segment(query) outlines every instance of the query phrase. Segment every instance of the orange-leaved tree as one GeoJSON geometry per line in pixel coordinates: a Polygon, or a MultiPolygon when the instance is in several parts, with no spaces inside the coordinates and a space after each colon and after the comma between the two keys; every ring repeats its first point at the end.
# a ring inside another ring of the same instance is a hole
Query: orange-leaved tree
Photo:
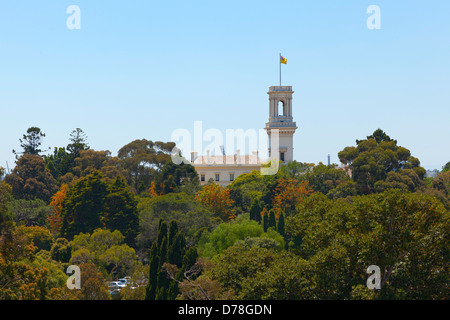
{"type": "Polygon", "coordinates": [[[229,221],[234,220],[236,216],[235,216],[233,208],[234,200],[231,199],[230,194],[231,190],[223,187],[216,184],[211,184],[209,185],[205,185],[196,195],[196,200],[198,201],[210,209],[214,214],[225,222],[229,221]]]}
{"type": "MultiPolygon", "coordinates": [[[[158,191],[157,193],[156,188],[155,181],[154,183],[152,180],[151,185],[149,189],[149,193],[151,198],[159,197],[163,194],[162,193],[161,191],[158,195],[158,191]]],[[[164,187],[164,185],[161,185],[162,190],[164,187]]]]}
{"type": "Polygon", "coordinates": [[[281,178],[278,182],[277,186],[275,190],[275,194],[272,205],[277,219],[282,212],[285,216],[290,214],[291,212],[295,211],[296,206],[302,202],[312,191],[308,186],[308,182],[304,181],[300,182],[295,179],[287,179],[281,178]]]}
{"type": "Polygon", "coordinates": [[[53,210],[47,219],[51,231],[53,235],[59,234],[62,226],[62,203],[67,193],[68,189],[68,184],[62,184],[59,190],[52,196],[51,200],[50,205],[53,206],[53,210]]]}

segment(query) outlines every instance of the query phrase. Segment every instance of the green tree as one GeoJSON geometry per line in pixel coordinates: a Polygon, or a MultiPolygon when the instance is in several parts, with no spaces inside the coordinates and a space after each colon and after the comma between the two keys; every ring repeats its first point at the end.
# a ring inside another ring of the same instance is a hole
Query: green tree
{"type": "MultiPolygon", "coordinates": [[[[398,140],[394,140],[389,137],[384,131],[379,128],[380,129],[375,130],[373,134],[369,136],[367,136],[367,139],[373,139],[379,144],[383,142],[391,142],[391,141],[395,142],[396,145],[397,141],[398,140]]],[[[359,143],[364,140],[356,140],[356,143],[359,144],[359,143]]]]}
{"type": "Polygon", "coordinates": [[[255,221],[259,223],[261,222],[261,214],[262,208],[261,210],[260,204],[258,199],[254,199],[250,208],[250,219],[255,221]]]}
{"type": "Polygon", "coordinates": [[[12,188],[7,184],[3,181],[0,181],[0,234],[6,222],[12,219],[10,209],[10,203],[12,200],[12,188]]]}
{"type": "Polygon", "coordinates": [[[145,300],[155,300],[156,296],[157,282],[159,271],[160,262],[160,258],[158,252],[158,247],[156,242],[154,242],[151,247],[150,252],[149,274],[148,278],[148,282],[146,287],[145,300]]]}
{"type": "Polygon", "coordinates": [[[111,182],[115,180],[117,176],[125,177],[126,175],[125,171],[120,166],[120,160],[116,157],[111,157],[111,152],[107,150],[103,151],[98,151],[89,149],[87,150],[80,150],[78,157],[74,158],[72,169],[64,175],[60,177],[60,183],[63,184],[73,185],[78,179],[85,177],[91,174],[95,171],[101,171],[105,177],[105,179],[111,182]]]}
{"type": "Polygon", "coordinates": [[[311,286],[308,279],[305,275],[306,264],[304,260],[288,252],[279,252],[269,249],[257,247],[246,248],[240,242],[224,251],[223,255],[220,256],[210,272],[211,279],[219,282],[225,290],[233,290],[236,299],[265,300],[272,300],[277,299],[281,300],[294,299],[311,299],[311,294],[308,292],[311,286]]]}
{"type": "Polygon", "coordinates": [[[49,170],[56,181],[59,181],[60,177],[68,173],[72,168],[73,164],[73,160],[67,152],[64,147],[58,147],[60,148],[55,147],[53,152],[54,153],[44,157],[46,166],[49,170]]]}
{"type": "Polygon", "coordinates": [[[26,237],[28,240],[32,241],[34,246],[36,246],[36,250],[43,250],[50,251],[51,247],[53,243],[53,238],[50,231],[47,228],[39,226],[29,226],[31,227],[23,226],[18,226],[16,230],[17,235],[26,237]]]}
{"type": "Polygon", "coordinates": [[[63,221],[60,235],[70,240],[76,235],[80,233],[90,233],[94,230],[102,227],[101,218],[105,208],[105,200],[108,194],[108,185],[103,179],[104,175],[96,170],[93,174],[79,180],[73,187],[69,189],[62,203],[62,211],[63,221]]]}
{"type": "Polygon", "coordinates": [[[276,230],[276,221],[275,212],[272,208],[269,212],[268,228],[273,228],[271,229],[276,230]]]}
{"type": "Polygon", "coordinates": [[[255,221],[248,218],[248,215],[240,215],[235,221],[227,223],[221,223],[213,231],[204,233],[200,239],[198,246],[201,256],[208,257],[213,257],[219,254],[229,247],[233,245],[240,240],[244,240],[247,238],[261,238],[274,240],[278,243],[277,250],[283,250],[285,243],[283,237],[274,230],[270,230],[264,231],[263,226],[255,221]]]}
{"type": "Polygon", "coordinates": [[[237,213],[238,214],[242,213],[249,212],[252,203],[254,199],[259,199],[262,195],[262,191],[265,187],[266,182],[269,178],[261,175],[259,170],[253,170],[252,172],[239,175],[227,188],[230,189],[230,196],[233,201],[234,199],[234,207],[237,213]]]}
{"type": "Polygon", "coordinates": [[[130,191],[124,179],[119,175],[113,183],[106,180],[102,172],[98,171],[93,171],[95,172],[79,180],[73,187],[69,189],[61,204],[62,222],[61,235],[69,239],[80,232],[89,233],[98,228],[103,227],[113,230],[119,230],[125,237],[125,243],[133,247],[135,246],[135,240],[138,233],[139,221],[137,209],[137,202],[134,195],[130,191]]]}
{"type": "Polygon", "coordinates": [[[269,227],[269,215],[267,211],[265,210],[264,209],[263,218],[263,228],[264,232],[268,232],[267,231],[269,227]]]}
{"type": "Polygon", "coordinates": [[[156,174],[170,158],[170,153],[175,145],[174,143],[170,142],[165,143],[160,141],[155,142],[144,139],[133,141],[119,149],[118,153],[118,157],[121,161],[120,164],[123,169],[125,169],[128,175],[127,178],[130,184],[137,191],[149,188],[152,181],[155,177],[156,174]],[[141,185],[144,186],[140,188],[141,185]]]}
{"type": "Polygon", "coordinates": [[[73,168],[75,165],[75,159],[81,156],[81,151],[90,149],[86,141],[86,136],[84,132],[80,128],[76,128],[70,135],[70,142],[65,149],[65,147],[54,148],[53,154],[46,156],[44,156],[47,168],[49,169],[55,179],[60,183],[60,179],[64,176],[69,173],[73,174],[73,168]]]}
{"type": "Polygon", "coordinates": [[[162,218],[159,223],[157,239],[152,245],[150,252],[149,278],[146,290],[145,300],[174,300],[177,296],[179,292],[177,282],[171,282],[166,271],[163,267],[167,263],[172,264],[177,268],[181,268],[176,277],[180,278],[182,273],[190,267],[193,259],[196,259],[196,249],[192,248],[186,251],[186,242],[181,230],[179,230],[176,221],[171,221],[169,228],[162,218]]]}
{"type": "Polygon", "coordinates": [[[65,263],[68,263],[71,257],[72,246],[71,245],[67,239],[63,238],[58,238],[53,244],[50,250],[51,257],[53,260],[65,263]]]}
{"type": "Polygon", "coordinates": [[[102,217],[102,223],[107,229],[118,230],[125,236],[125,243],[134,248],[136,244],[136,237],[138,233],[139,220],[137,208],[137,200],[122,177],[118,176],[114,182],[108,186],[108,193],[104,200],[105,204],[104,213],[102,217]]]}
{"type": "Polygon", "coordinates": [[[13,196],[17,199],[24,199],[29,200],[40,199],[47,203],[49,203],[51,196],[56,192],[58,188],[55,180],[48,169],[45,166],[45,162],[43,158],[37,155],[26,153],[16,161],[16,165],[11,173],[11,174],[6,175],[4,181],[12,187],[13,196]]]}
{"type": "Polygon", "coordinates": [[[312,167],[314,167],[314,164],[302,163],[295,160],[288,162],[287,164],[280,167],[280,171],[287,176],[288,179],[294,179],[303,180],[303,176],[308,172],[309,172],[312,167]]]}
{"type": "Polygon", "coordinates": [[[81,233],[75,236],[71,243],[72,251],[72,256],[70,260],[70,264],[94,263],[105,275],[109,275],[112,279],[132,274],[137,266],[137,256],[135,250],[124,243],[125,237],[117,230],[113,231],[106,229],[97,229],[90,233],[81,233]]]}
{"type": "Polygon", "coordinates": [[[200,183],[197,171],[195,169],[192,165],[183,163],[179,164],[180,165],[175,164],[169,159],[156,174],[155,179],[156,191],[161,194],[165,194],[173,192],[184,192],[193,195],[200,190],[200,183]]]}
{"type": "Polygon", "coordinates": [[[450,255],[450,224],[449,213],[436,198],[419,193],[411,193],[398,190],[389,190],[382,193],[360,196],[333,201],[320,194],[312,195],[302,204],[298,214],[286,219],[286,231],[294,238],[299,238],[298,245],[294,250],[300,257],[308,261],[310,278],[315,296],[322,299],[350,299],[356,297],[370,297],[369,289],[364,288],[367,277],[365,271],[369,265],[376,265],[380,267],[382,275],[381,283],[382,289],[372,297],[382,299],[441,299],[449,295],[450,272],[448,262],[450,255]]]}
{"type": "MultiPolygon", "coordinates": [[[[386,181],[390,172],[395,172],[402,175],[402,170],[409,169],[415,172],[418,178],[419,185],[415,185],[415,188],[419,188],[425,174],[425,169],[420,166],[420,162],[417,158],[413,157],[408,149],[397,145],[397,141],[392,139],[379,129],[371,136],[368,136],[366,140],[357,140],[357,147],[347,147],[338,153],[340,161],[350,167],[352,178],[357,184],[357,188],[360,194],[368,194],[376,192],[375,184],[380,181],[386,181]]],[[[389,185],[392,180],[397,181],[403,177],[395,177],[391,175],[390,180],[385,182],[389,185]]],[[[411,178],[410,172],[403,172],[403,175],[411,178]]],[[[404,185],[402,182],[402,189],[404,185]]]]}
{"type": "Polygon", "coordinates": [[[126,244],[122,244],[120,245],[116,245],[109,248],[95,257],[97,260],[99,265],[105,268],[109,274],[111,274],[113,278],[118,278],[126,276],[133,273],[136,267],[137,263],[137,258],[135,250],[126,244]]]}
{"type": "Polygon", "coordinates": [[[442,168],[442,172],[446,172],[450,171],[450,161],[446,163],[442,168]]]}
{"type": "Polygon", "coordinates": [[[441,201],[448,210],[450,210],[450,172],[449,171],[445,172],[441,172],[431,181],[431,185],[423,190],[423,192],[430,195],[435,197],[441,201]]]}
{"type": "Polygon", "coordinates": [[[171,193],[157,197],[151,198],[147,197],[139,198],[138,202],[139,222],[139,234],[137,238],[139,248],[149,248],[151,244],[157,237],[157,233],[160,219],[167,221],[176,220],[179,227],[184,231],[185,235],[189,241],[196,243],[203,232],[211,229],[218,224],[213,218],[213,213],[200,203],[196,201],[191,195],[190,196],[183,192],[179,193],[171,193]]]}
{"type": "Polygon", "coordinates": [[[392,171],[388,173],[386,179],[378,181],[374,184],[374,190],[377,192],[382,192],[385,190],[395,188],[403,190],[412,192],[417,191],[419,187],[423,185],[422,180],[417,174],[416,172],[410,169],[404,169],[398,172],[392,171]]]}
{"type": "Polygon", "coordinates": [[[43,137],[45,137],[45,135],[41,130],[40,128],[36,127],[30,127],[29,129],[28,127],[26,134],[24,134],[22,139],[19,139],[19,140],[21,144],[19,145],[23,148],[23,152],[19,153],[14,150],[13,151],[14,155],[15,153],[18,160],[20,154],[24,155],[25,154],[29,154],[39,156],[42,151],[39,147],[42,143],[43,137]]]}
{"type": "Polygon", "coordinates": [[[331,199],[345,198],[349,196],[355,196],[357,195],[357,191],[356,184],[353,180],[348,180],[337,185],[336,188],[332,189],[327,193],[327,197],[331,199]]]}
{"type": "Polygon", "coordinates": [[[110,298],[107,285],[104,276],[98,269],[96,265],[92,263],[84,263],[79,265],[81,274],[81,288],[82,300],[109,300],[110,298]]]}
{"type": "Polygon", "coordinates": [[[308,185],[312,190],[317,192],[321,192],[326,195],[331,191],[338,187],[341,184],[350,181],[350,178],[345,171],[336,168],[336,165],[325,165],[321,163],[312,167],[305,173],[300,177],[304,181],[309,181],[308,185]]]}
{"type": "Polygon", "coordinates": [[[20,199],[10,201],[10,208],[12,219],[18,224],[28,226],[47,226],[47,219],[51,212],[52,212],[52,208],[41,199],[30,200],[20,199]]]}
{"type": "Polygon", "coordinates": [[[268,210],[272,209],[273,207],[274,200],[277,194],[277,190],[279,190],[279,184],[282,179],[283,181],[283,177],[282,173],[278,172],[278,173],[274,175],[266,176],[265,182],[262,189],[262,193],[260,198],[259,198],[261,205],[262,208],[266,208],[268,210]]]}
{"type": "Polygon", "coordinates": [[[281,213],[278,219],[277,228],[277,232],[284,237],[286,235],[285,230],[285,222],[284,215],[285,214],[281,213]]]}
{"type": "Polygon", "coordinates": [[[35,255],[37,248],[33,243],[33,236],[23,230],[28,227],[22,227],[20,231],[14,224],[10,222],[4,227],[0,241],[0,300],[45,300],[53,298],[58,298],[58,293],[64,289],[66,277],[60,267],[55,262],[45,258],[44,250],[35,255]]]}
{"type": "Polygon", "coordinates": [[[69,141],[72,142],[67,145],[67,150],[68,150],[72,158],[74,159],[80,156],[80,152],[83,150],[87,150],[90,148],[87,142],[87,137],[83,130],[79,128],[77,128],[71,132],[69,141]]]}

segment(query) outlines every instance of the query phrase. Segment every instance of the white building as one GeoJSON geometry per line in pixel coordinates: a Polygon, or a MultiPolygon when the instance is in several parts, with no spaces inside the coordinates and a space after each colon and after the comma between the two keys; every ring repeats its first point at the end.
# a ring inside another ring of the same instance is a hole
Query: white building
{"type": "MultiPolygon", "coordinates": [[[[261,160],[256,150],[250,155],[241,155],[238,149],[234,155],[211,155],[208,149],[206,155],[198,156],[196,151],[191,153],[191,163],[199,174],[201,185],[207,184],[210,179],[216,183],[224,187],[232,183],[240,174],[249,173],[253,170],[259,170],[261,167],[261,160]]],[[[271,86],[268,91],[269,99],[269,118],[266,124],[265,129],[270,139],[273,130],[278,129],[279,137],[279,158],[284,164],[293,160],[293,136],[297,128],[296,124],[293,120],[292,107],[292,94],[294,93],[291,86],[271,86]]],[[[269,138],[269,156],[271,153],[271,147],[269,138]]]]}

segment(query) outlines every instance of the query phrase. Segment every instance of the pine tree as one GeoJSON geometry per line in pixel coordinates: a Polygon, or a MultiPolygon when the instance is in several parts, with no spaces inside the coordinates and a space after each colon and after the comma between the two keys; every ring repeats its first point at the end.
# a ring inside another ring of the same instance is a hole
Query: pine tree
{"type": "Polygon", "coordinates": [[[13,151],[14,155],[15,153],[16,155],[17,160],[19,158],[19,154],[26,154],[39,155],[43,151],[39,148],[42,143],[43,137],[45,137],[45,135],[41,130],[40,128],[36,127],[30,127],[27,131],[23,136],[23,140],[19,138],[19,140],[21,144],[20,145],[23,149],[23,153],[19,153],[14,150],[13,151]]]}

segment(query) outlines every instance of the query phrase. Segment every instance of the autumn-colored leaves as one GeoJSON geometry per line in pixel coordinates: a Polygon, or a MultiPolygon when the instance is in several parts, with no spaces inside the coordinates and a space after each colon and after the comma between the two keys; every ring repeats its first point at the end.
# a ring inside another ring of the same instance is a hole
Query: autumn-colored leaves
{"type": "Polygon", "coordinates": [[[59,234],[61,229],[63,220],[62,217],[62,203],[67,193],[68,189],[68,185],[62,184],[59,190],[52,196],[51,200],[50,205],[54,208],[52,213],[49,216],[47,220],[49,224],[50,230],[54,235],[59,234]]]}
{"type": "Polygon", "coordinates": [[[295,210],[295,207],[303,201],[305,197],[309,195],[312,191],[308,187],[308,182],[300,182],[294,179],[287,179],[281,178],[278,182],[272,204],[277,219],[282,212],[285,216],[290,210],[295,210]]]}
{"type": "MultiPolygon", "coordinates": [[[[277,220],[281,212],[285,215],[296,208],[304,199],[307,196],[312,192],[308,187],[308,182],[300,182],[295,179],[290,179],[280,178],[277,183],[271,204],[277,220]]],[[[200,202],[209,208],[220,218],[224,221],[229,221],[234,220],[236,216],[233,207],[234,201],[230,195],[231,190],[214,184],[204,186],[202,190],[196,194],[196,200],[200,202]]],[[[261,217],[268,210],[265,206],[261,211],[261,217]]]]}
{"type": "Polygon", "coordinates": [[[216,216],[224,221],[229,221],[234,220],[236,216],[233,209],[234,200],[231,199],[230,194],[231,190],[214,184],[204,186],[202,190],[198,192],[195,196],[196,200],[200,202],[214,212],[216,216]]]}

